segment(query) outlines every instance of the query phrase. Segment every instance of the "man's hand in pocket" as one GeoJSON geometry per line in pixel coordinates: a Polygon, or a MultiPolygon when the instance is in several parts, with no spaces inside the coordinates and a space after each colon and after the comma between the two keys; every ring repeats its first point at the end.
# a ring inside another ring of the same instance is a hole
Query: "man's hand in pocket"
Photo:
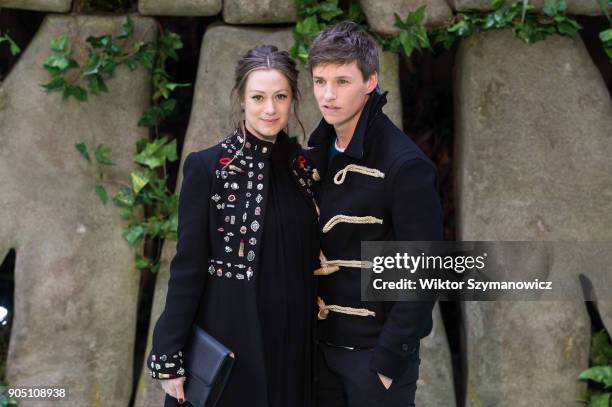
{"type": "Polygon", "coordinates": [[[393,379],[390,378],[385,376],[380,373],[377,373],[379,378],[386,389],[389,389],[392,383],[393,379]]]}

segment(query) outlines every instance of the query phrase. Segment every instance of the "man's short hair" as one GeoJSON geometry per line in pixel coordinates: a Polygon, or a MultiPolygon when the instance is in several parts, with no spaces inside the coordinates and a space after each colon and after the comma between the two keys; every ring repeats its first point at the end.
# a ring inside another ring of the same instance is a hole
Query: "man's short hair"
{"type": "Polygon", "coordinates": [[[365,82],[374,72],[379,72],[379,57],[377,45],[373,38],[356,24],[350,21],[346,21],[328,27],[319,33],[313,42],[310,48],[308,60],[309,67],[312,73],[313,68],[319,65],[334,64],[348,64],[355,61],[362,74],[365,82]]]}

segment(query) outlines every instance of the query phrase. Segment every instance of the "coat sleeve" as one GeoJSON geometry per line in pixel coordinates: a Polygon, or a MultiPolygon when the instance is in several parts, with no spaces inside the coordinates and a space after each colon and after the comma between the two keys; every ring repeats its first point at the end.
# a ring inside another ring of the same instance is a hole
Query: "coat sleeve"
{"type": "MultiPolygon", "coordinates": [[[[395,241],[431,241],[442,240],[442,210],[437,189],[437,176],[435,166],[424,159],[416,158],[402,164],[392,180],[390,195],[391,203],[391,214],[395,241]]],[[[385,324],[377,342],[370,365],[371,369],[391,378],[398,378],[407,367],[406,359],[416,348],[421,338],[429,334],[432,328],[432,311],[435,301],[402,301],[392,303],[385,324]]]]}
{"type": "Polygon", "coordinates": [[[147,364],[152,377],[158,379],[169,379],[185,375],[182,350],[190,334],[203,291],[205,281],[208,250],[209,199],[211,178],[206,171],[197,153],[190,153],[185,160],[183,171],[184,176],[179,196],[177,243],[176,252],[170,264],[170,276],[168,284],[165,307],[154,328],[152,349],[147,359],[147,364]]]}

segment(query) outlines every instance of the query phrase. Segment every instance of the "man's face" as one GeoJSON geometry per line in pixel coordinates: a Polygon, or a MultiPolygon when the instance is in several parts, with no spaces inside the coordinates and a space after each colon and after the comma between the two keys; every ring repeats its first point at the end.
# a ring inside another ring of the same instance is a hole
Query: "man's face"
{"type": "Polygon", "coordinates": [[[369,93],[373,91],[379,81],[376,73],[372,74],[368,79],[364,81],[362,74],[357,65],[356,61],[346,64],[335,64],[317,65],[312,69],[314,92],[318,106],[326,122],[334,126],[337,130],[348,129],[354,131],[361,112],[368,99],[369,93]]]}

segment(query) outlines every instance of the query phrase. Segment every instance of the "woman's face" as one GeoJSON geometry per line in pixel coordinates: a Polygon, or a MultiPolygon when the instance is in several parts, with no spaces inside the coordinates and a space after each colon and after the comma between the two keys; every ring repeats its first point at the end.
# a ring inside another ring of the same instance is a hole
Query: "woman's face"
{"type": "Polygon", "coordinates": [[[267,141],[275,141],[277,135],[286,125],[289,119],[292,101],[292,95],[288,80],[282,73],[274,69],[262,69],[251,72],[246,81],[243,105],[245,116],[245,121],[247,129],[255,136],[260,139],[267,141]]]}

